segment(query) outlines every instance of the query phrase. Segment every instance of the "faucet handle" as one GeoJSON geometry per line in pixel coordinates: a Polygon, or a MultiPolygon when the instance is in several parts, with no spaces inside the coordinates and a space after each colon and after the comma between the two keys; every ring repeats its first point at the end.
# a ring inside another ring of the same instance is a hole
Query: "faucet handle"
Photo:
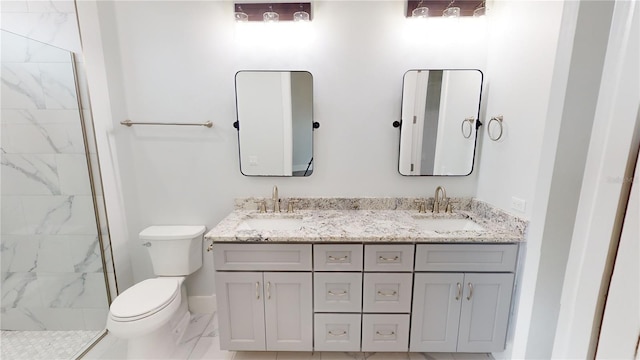
{"type": "Polygon", "coordinates": [[[298,204],[298,200],[292,200],[292,199],[288,201],[288,205],[287,212],[289,213],[293,213],[294,211],[294,206],[297,202],[298,204]]]}
{"type": "Polygon", "coordinates": [[[425,213],[426,211],[426,200],[422,199],[417,199],[413,201],[419,205],[419,213],[425,213]]]}
{"type": "Polygon", "coordinates": [[[258,211],[261,213],[266,213],[266,201],[264,200],[254,202],[258,205],[258,211]]]}

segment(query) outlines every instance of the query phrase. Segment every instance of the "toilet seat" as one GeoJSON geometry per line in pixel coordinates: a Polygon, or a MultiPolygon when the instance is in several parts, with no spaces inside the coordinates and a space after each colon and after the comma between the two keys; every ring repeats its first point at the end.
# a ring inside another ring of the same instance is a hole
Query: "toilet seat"
{"type": "Polygon", "coordinates": [[[150,316],[160,311],[165,308],[178,297],[180,290],[180,281],[175,278],[156,278],[145,280],[126,290],[115,299],[110,307],[110,316],[112,320],[120,322],[127,322],[139,320],[150,316]]]}

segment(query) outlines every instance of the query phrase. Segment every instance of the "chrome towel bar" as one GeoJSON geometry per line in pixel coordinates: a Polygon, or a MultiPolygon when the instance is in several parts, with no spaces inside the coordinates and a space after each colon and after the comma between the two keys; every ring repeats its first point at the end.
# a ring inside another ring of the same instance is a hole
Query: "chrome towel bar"
{"type": "Polygon", "coordinates": [[[210,128],[213,127],[213,123],[210,121],[208,121],[204,123],[169,123],[147,122],[133,122],[130,120],[124,120],[126,121],[121,121],[120,124],[125,126],[130,127],[133,125],[166,125],[187,126],[202,126],[210,128]]]}

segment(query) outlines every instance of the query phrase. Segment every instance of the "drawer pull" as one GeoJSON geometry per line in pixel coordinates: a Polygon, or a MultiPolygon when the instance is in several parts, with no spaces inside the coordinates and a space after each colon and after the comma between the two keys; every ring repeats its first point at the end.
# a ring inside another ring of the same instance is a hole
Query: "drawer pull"
{"type": "Polygon", "coordinates": [[[395,256],[391,258],[383,257],[384,256],[379,256],[379,260],[382,261],[389,262],[393,261],[397,261],[399,258],[399,256],[395,256]]]}
{"type": "Polygon", "coordinates": [[[335,337],[346,336],[347,334],[347,332],[343,330],[342,332],[338,333],[334,333],[333,331],[329,331],[328,334],[335,337]]]}
{"type": "Polygon", "coordinates": [[[467,300],[469,300],[470,301],[473,295],[473,287],[472,283],[469,282],[468,284],[469,290],[469,294],[467,298],[467,300]]]}
{"type": "Polygon", "coordinates": [[[381,333],[380,331],[376,331],[376,335],[384,337],[391,337],[395,336],[395,332],[393,331],[388,332],[390,333],[381,333]]]}
{"type": "Polygon", "coordinates": [[[259,300],[260,298],[260,290],[259,292],[260,283],[258,282],[256,282],[256,289],[255,293],[256,295],[256,299],[259,300]]]}
{"type": "Polygon", "coordinates": [[[340,257],[336,257],[329,255],[328,258],[331,261],[344,261],[348,260],[348,255],[347,255],[340,257]]]}
{"type": "Polygon", "coordinates": [[[335,292],[334,292],[331,290],[329,290],[328,293],[329,295],[336,296],[342,296],[347,295],[348,292],[347,291],[343,291],[339,293],[335,292]]]}
{"type": "Polygon", "coordinates": [[[457,285],[457,294],[455,300],[460,300],[460,299],[462,295],[462,287],[461,283],[458,282],[457,285]]]}
{"type": "Polygon", "coordinates": [[[397,295],[397,293],[396,291],[386,292],[378,291],[377,294],[381,296],[384,296],[389,297],[397,295]]]}

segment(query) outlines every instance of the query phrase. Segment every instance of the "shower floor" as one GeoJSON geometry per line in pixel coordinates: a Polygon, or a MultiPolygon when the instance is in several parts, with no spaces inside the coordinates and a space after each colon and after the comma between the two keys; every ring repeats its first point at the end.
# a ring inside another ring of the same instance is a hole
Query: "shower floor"
{"type": "Polygon", "coordinates": [[[102,334],[103,331],[81,331],[0,331],[0,358],[3,360],[28,360],[75,359],[79,353],[87,347],[98,335],[102,334]]]}

